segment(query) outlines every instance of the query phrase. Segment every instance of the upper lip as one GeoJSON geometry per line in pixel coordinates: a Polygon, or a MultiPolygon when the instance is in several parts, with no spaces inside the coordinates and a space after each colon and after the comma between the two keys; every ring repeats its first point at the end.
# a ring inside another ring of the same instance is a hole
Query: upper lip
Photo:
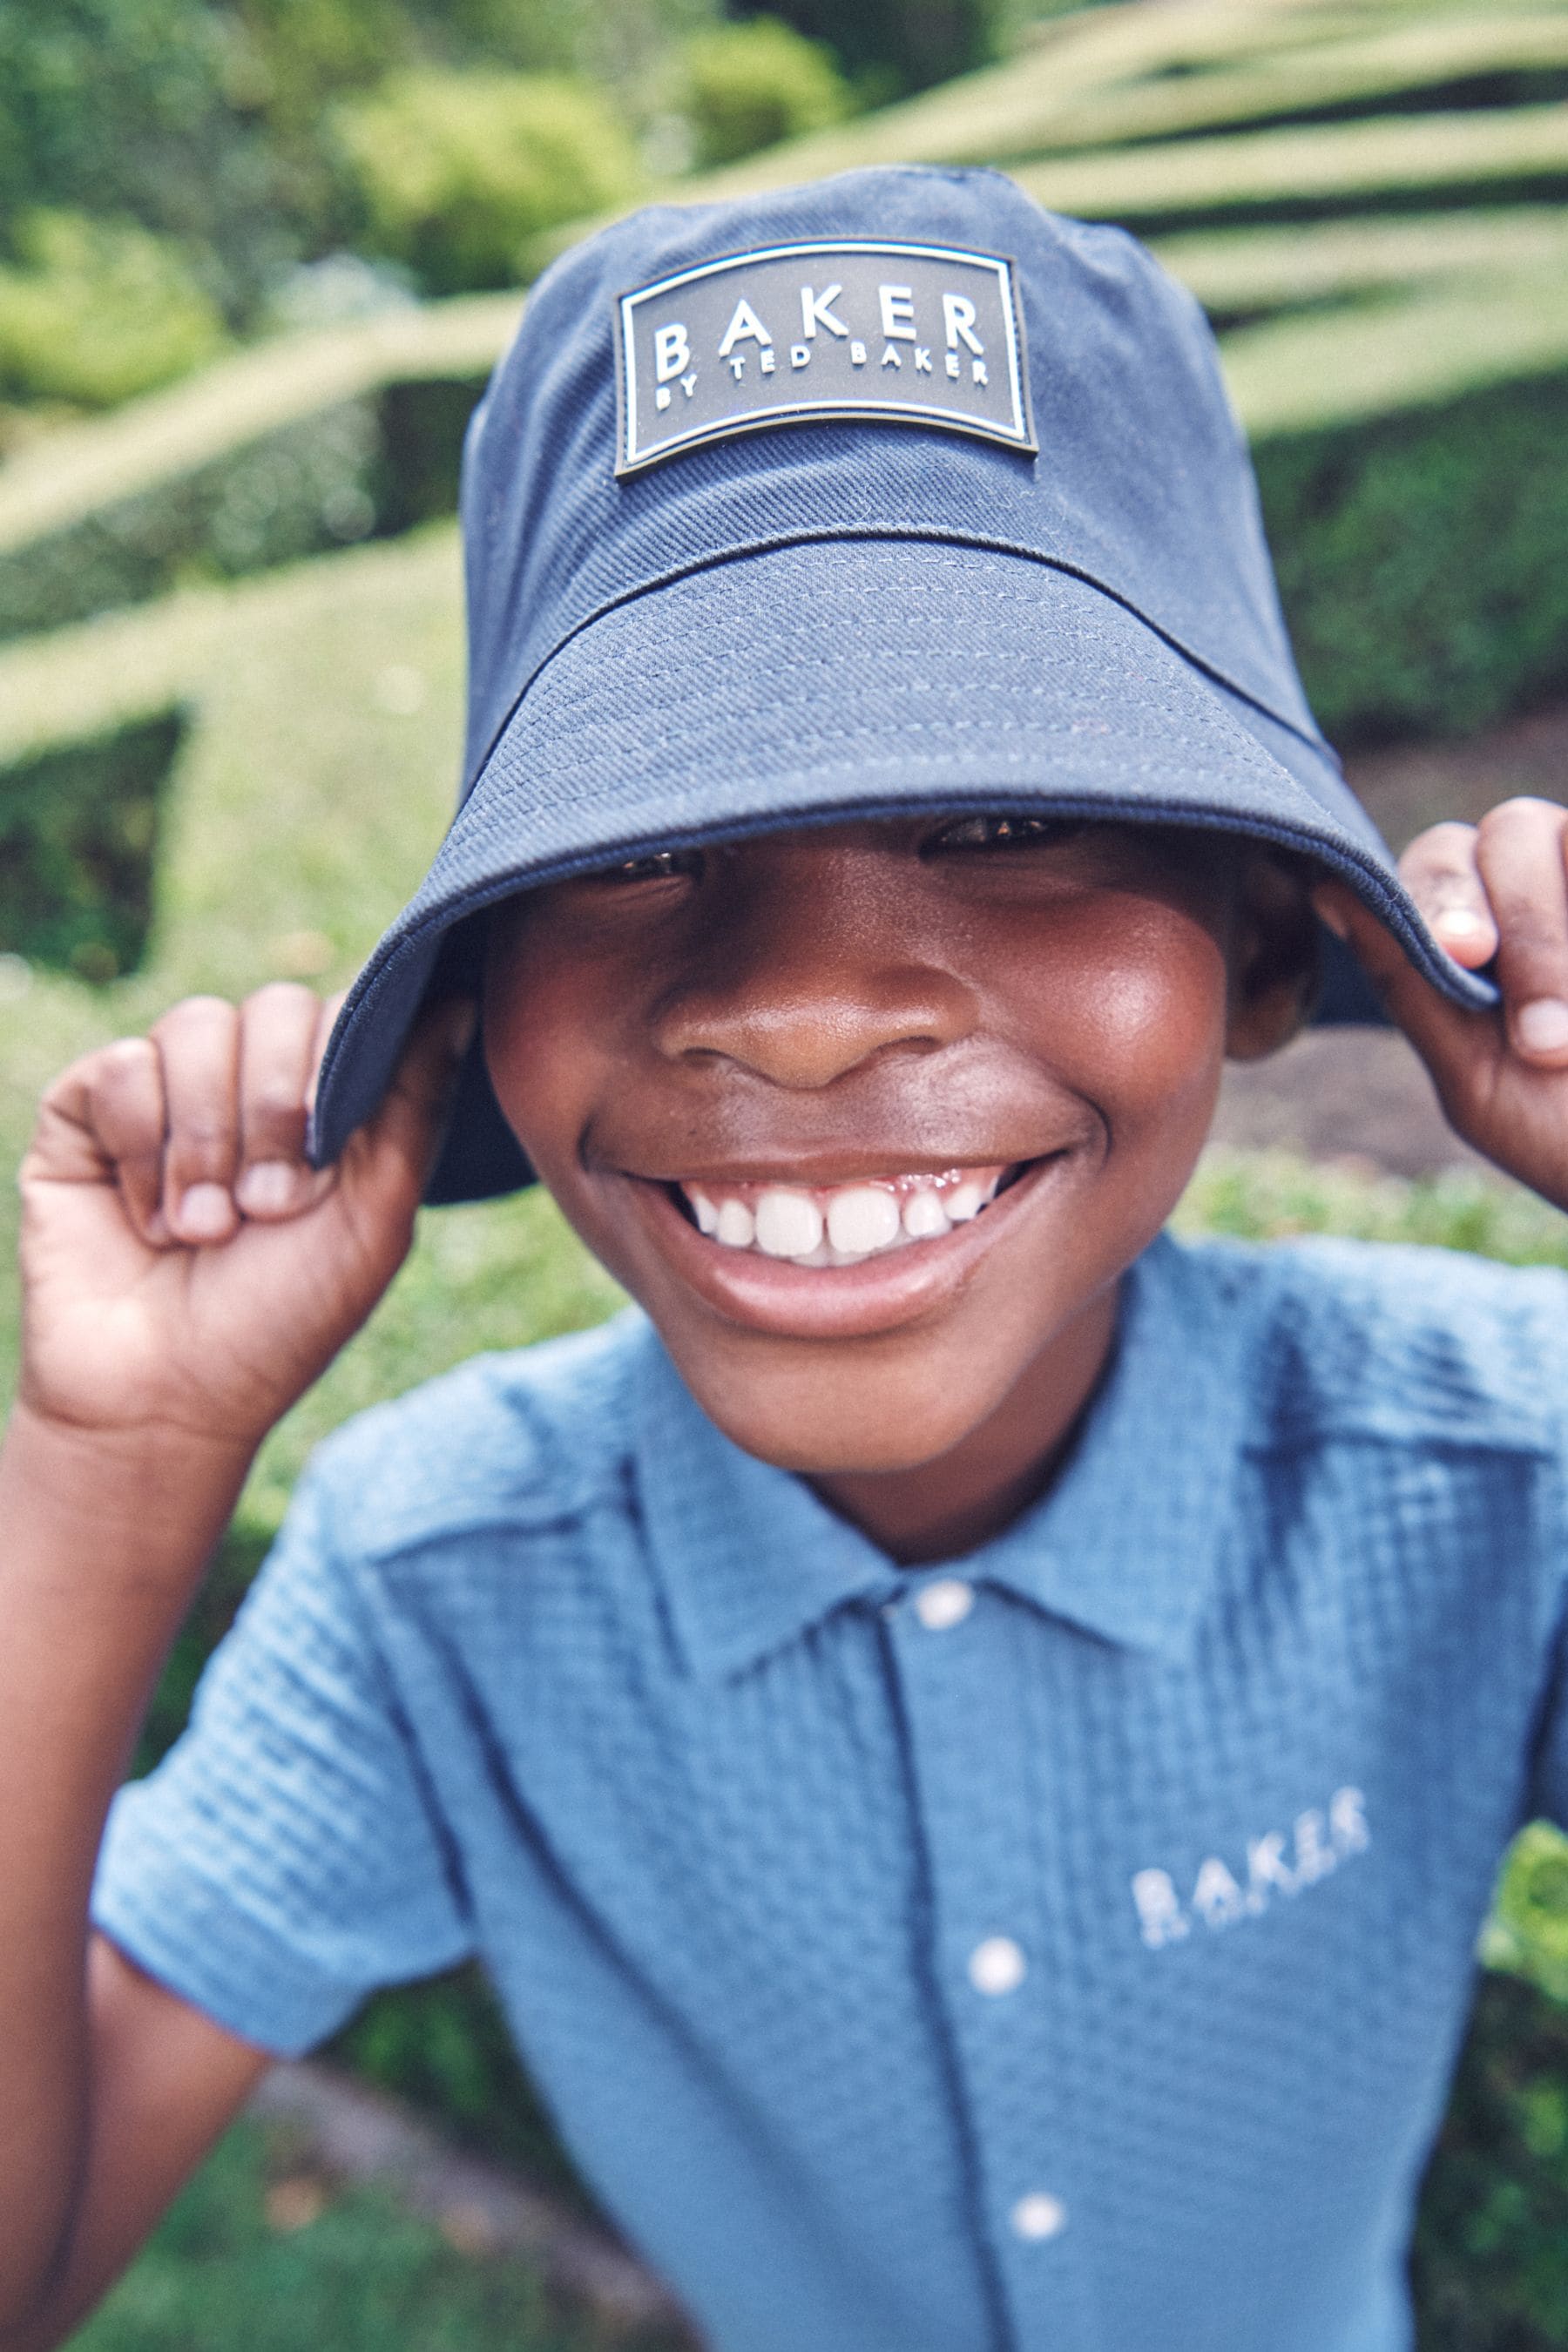
{"type": "Polygon", "coordinates": [[[717,1161],[696,1157],[672,1170],[624,1166],[614,1171],[644,1182],[710,1185],[727,1183],[770,1184],[804,1189],[826,1189],[920,1175],[934,1177],[969,1170],[1009,1169],[1052,1154],[1050,1149],[1026,1152],[984,1151],[968,1146],[946,1155],[929,1150],[826,1155],[750,1155],[717,1161]]]}

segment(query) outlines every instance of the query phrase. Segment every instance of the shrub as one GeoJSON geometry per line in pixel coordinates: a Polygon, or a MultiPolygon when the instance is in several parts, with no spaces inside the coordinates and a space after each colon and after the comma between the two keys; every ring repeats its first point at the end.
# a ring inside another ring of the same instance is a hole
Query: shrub
{"type": "Polygon", "coordinates": [[[1530,1985],[1492,1974],[1481,1981],[1447,2118],[1421,2198],[1413,2272],[1422,2352],[1561,2352],[1568,2334],[1568,2011],[1530,1985]]]}
{"type": "Polygon", "coordinates": [[[0,9],[0,221],[30,204],[74,206],[100,215],[127,215],[161,233],[202,243],[220,255],[227,298],[242,308],[253,295],[279,226],[278,173],[253,116],[231,101],[237,11],[201,0],[3,0],[0,9]]]}
{"type": "Polygon", "coordinates": [[[721,166],[784,140],[830,126],[850,111],[850,93],[825,45],[809,40],[775,17],[761,16],[749,22],[714,29],[689,41],[684,51],[682,110],[692,128],[695,161],[701,167],[721,166]]]}
{"type": "Polygon", "coordinates": [[[1003,23],[1012,12],[1005,0],[860,0],[851,8],[836,0],[773,0],[773,11],[804,36],[831,45],[847,73],[879,99],[907,90],[921,89],[984,64],[997,52],[1003,23]]]}
{"type": "Polygon", "coordinates": [[[77,212],[37,209],[23,216],[14,234],[18,266],[0,268],[0,392],[12,397],[57,399],[91,407],[107,406],[170,381],[211,359],[227,340],[220,313],[176,245],[127,220],[97,219],[77,212]]]}
{"type": "Polygon", "coordinates": [[[380,444],[375,404],[367,400],[345,403],[235,449],[205,467],[120,500],[40,541],[0,554],[0,639],[52,627],[160,595],[191,576],[237,577],[371,535],[378,520],[372,484],[380,444]]]}
{"type": "Polygon", "coordinates": [[[630,136],[594,89],[563,77],[426,70],[395,75],[367,98],[344,103],[333,119],[361,198],[370,240],[383,253],[409,266],[431,292],[448,292],[506,286],[523,274],[528,241],[552,225],[622,203],[633,193],[637,173],[630,136]]]}
{"type": "Polygon", "coordinates": [[[100,984],[137,968],[149,931],[161,801],[184,731],[184,719],[176,711],[89,742],[51,750],[0,772],[0,953],[18,954],[100,984]]]}
{"type": "Polygon", "coordinates": [[[1446,404],[1265,440],[1256,452],[1262,499],[1284,602],[1308,693],[1325,730],[1339,743],[1467,732],[1568,688],[1568,578],[1561,556],[1568,533],[1568,378],[1559,375],[1483,387],[1446,404]]]}

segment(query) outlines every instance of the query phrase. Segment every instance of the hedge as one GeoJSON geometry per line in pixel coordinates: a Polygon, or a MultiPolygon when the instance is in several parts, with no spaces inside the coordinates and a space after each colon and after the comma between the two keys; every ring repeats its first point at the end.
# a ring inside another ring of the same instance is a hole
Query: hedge
{"type": "Polygon", "coordinates": [[[1539,381],[1488,387],[1432,413],[1378,417],[1334,431],[1274,438],[1258,449],[1259,480],[1284,603],[1309,694],[1324,730],[1340,743],[1473,731],[1508,712],[1568,690],[1568,372],[1539,381]]]}
{"type": "Polygon", "coordinates": [[[60,969],[100,985],[138,967],[148,940],[163,799],[185,725],[178,709],[86,742],[57,748],[0,771],[0,952],[60,969]]]}
{"type": "Polygon", "coordinates": [[[378,396],[389,383],[478,379],[487,373],[517,322],[522,297],[514,292],[402,308],[334,327],[278,338],[215,365],[196,379],[137,401],[110,416],[58,430],[0,467],[0,555],[34,547],[89,517],[183,478],[339,406],[378,396]]]}
{"type": "Polygon", "coordinates": [[[195,572],[226,578],[257,572],[371,534],[377,519],[369,482],[380,450],[374,410],[366,401],[344,404],[82,519],[72,527],[0,560],[0,640],[163,595],[195,572]]]}

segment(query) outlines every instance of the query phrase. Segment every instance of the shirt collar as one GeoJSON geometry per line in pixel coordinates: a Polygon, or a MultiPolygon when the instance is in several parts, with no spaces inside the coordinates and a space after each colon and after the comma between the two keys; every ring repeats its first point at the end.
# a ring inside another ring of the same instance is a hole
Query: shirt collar
{"type": "MultiPolygon", "coordinates": [[[[999,1538],[928,1572],[995,1586],[1102,1639],[1178,1660],[1186,1654],[1214,1582],[1232,1514],[1245,1429],[1247,1317],[1217,1253],[1192,1252],[1162,1236],[1124,1277],[1114,1357],[1071,1455],[1047,1495],[999,1538]]],[[[647,1536],[676,1640],[693,1673],[717,1678],[755,1664],[850,1601],[884,1602],[913,1589],[918,1580],[834,1515],[801,1479],[742,1454],[702,1413],[651,1331],[640,1370],[636,1439],[637,1475],[647,1536]]]]}

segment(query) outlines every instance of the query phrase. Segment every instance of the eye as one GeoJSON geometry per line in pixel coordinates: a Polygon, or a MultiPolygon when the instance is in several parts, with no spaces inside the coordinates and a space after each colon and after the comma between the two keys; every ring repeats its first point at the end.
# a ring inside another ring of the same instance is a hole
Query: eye
{"type": "Polygon", "coordinates": [[[922,856],[994,851],[1053,845],[1064,842],[1084,830],[1082,820],[1055,819],[1025,813],[981,812],[946,823],[924,846],[922,856]]]}
{"type": "Polygon", "coordinates": [[[654,851],[592,872],[584,878],[593,883],[611,887],[680,878],[699,878],[703,871],[703,856],[699,849],[654,851]]]}

